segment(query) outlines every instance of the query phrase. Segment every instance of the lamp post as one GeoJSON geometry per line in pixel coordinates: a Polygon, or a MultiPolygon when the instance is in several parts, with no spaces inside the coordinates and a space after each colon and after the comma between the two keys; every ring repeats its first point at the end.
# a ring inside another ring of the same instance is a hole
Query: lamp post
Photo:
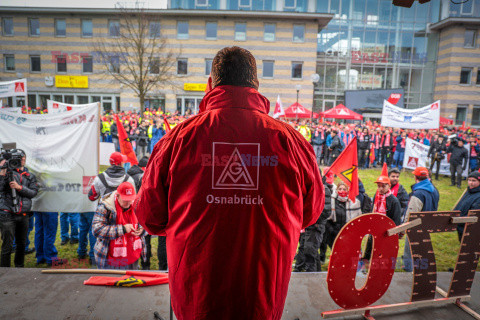
{"type": "Polygon", "coordinates": [[[313,97],[311,113],[311,122],[313,125],[313,110],[315,102],[315,84],[319,82],[320,78],[320,76],[316,73],[311,75],[311,80],[313,84],[313,97]]]}
{"type": "Polygon", "coordinates": [[[298,120],[298,104],[299,96],[299,92],[301,89],[301,85],[296,85],[296,106],[297,108],[295,113],[296,115],[296,120],[298,120]]]}

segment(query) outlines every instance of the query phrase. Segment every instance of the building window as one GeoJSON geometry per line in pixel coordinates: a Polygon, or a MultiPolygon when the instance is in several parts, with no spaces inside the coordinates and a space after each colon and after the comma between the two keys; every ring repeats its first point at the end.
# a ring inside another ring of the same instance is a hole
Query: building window
{"type": "Polygon", "coordinates": [[[471,82],[471,78],[472,68],[463,68],[461,69],[460,80],[460,84],[470,84],[471,82]]]}
{"type": "Polygon", "coordinates": [[[287,9],[295,9],[296,7],[296,0],[284,0],[284,8],[287,9]]]}
{"type": "Polygon", "coordinates": [[[55,19],[55,36],[58,37],[65,37],[66,35],[66,23],[65,19],[55,19]]]}
{"type": "Polygon", "coordinates": [[[246,41],[246,23],[242,22],[239,22],[235,23],[235,33],[234,40],[237,41],[246,41]]]}
{"type": "Polygon", "coordinates": [[[108,58],[110,59],[109,63],[109,69],[111,73],[120,73],[120,65],[119,56],[112,56],[108,58]]]}
{"type": "Polygon", "coordinates": [[[304,42],[305,40],[305,25],[300,25],[294,24],[293,29],[293,42],[304,42]]]}
{"type": "Polygon", "coordinates": [[[467,48],[475,48],[476,38],[477,35],[476,30],[471,30],[467,29],[466,31],[465,29],[464,47],[467,48]]]}
{"type": "Polygon", "coordinates": [[[456,115],[456,125],[462,125],[463,122],[466,121],[466,117],[468,105],[459,105],[457,106],[456,115]]]}
{"type": "Polygon", "coordinates": [[[41,72],[41,60],[40,56],[30,56],[30,72],[41,72]]]}
{"type": "Polygon", "coordinates": [[[268,61],[264,60],[263,63],[263,75],[262,73],[263,78],[273,78],[274,72],[274,61],[268,61]]]}
{"type": "Polygon", "coordinates": [[[178,21],[177,24],[177,39],[188,39],[189,37],[189,25],[188,21],[178,21]]]}
{"type": "Polygon", "coordinates": [[[476,84],[479,85],[480,85],[480,67],[478,68],[477,69],[477,75],[476,84]]]}
{"type": "Polygon", "coordinates": [[[66,73],[67,71],[67,65],[66,56],[64,55],[58,55],[54,58],[56,58],[56,72],[59,73],[66,73]]]}
{"type": "Polygon", "coordinates": [[[238,5],[240,9],[251,9],[252,5],[252,0],[238,0],[238,5]]]}
{"type": "Polygon", "coordinates": [[[188,59],[178,59],[177,62],[177,75],[186,75],[188,72],[188,59]]]}
{"type": "Polygon", "coordinates": [[[29,35],[32,36],[39,36],[40,34],[40,28],[39,19],[37,18],[29,18],[29,35]]]}
{"type": "Polygon", "coordinates": [[[276,25],[272,23],[266,23],[264,26],[264,41],[271,42],[275,41],[275,39],[276,25]]]}
{"type": "Polygon", "coordinates": [[[302,69],[303,63],[301,62],[292,62],[292,79],[302,79],[302,69]]]}
{"type": "Polygon", "coordinates": [[[471,125],[478,126],[480,126],[480,106],[473,106],[472,119],[471,125]]]}
{"type": "Polygon", "coordinates": [[[115,38],[120,36],[120,24],[119,20],[109,20],[108,24],[109,32],[109,36],[115,38]]]}
{"type": "Polygon", "coordinates": [[[207,22],[206,25],[206,39],[211,40],[216,40],[217,38],[217,22],[207,22]]]}
{"type": "Polygon", "coordinates": [[[206,7],[204,8],[208,7],[208,0],[195,0],[195,6],[198,7],[206,7]]]}
{"type": "Polygon", "coordinates": [[[5,70],[6,72],[10,72],[15,71],[15,60],[14,55],[10,54],[6,54],[5,56],[4,54],[4,60],[5,70]]]}
{"type": "Polygon", "coordinates": [[[13,36],[14,34],[13,18],[7,17],[9,18],[2,18],[2,34],[5,36],[13,36]]]}
{"type": "Polygon", "coordinates": [[[151,21],[149,25],[149,32],[150,38],[155,39],[161,38],[160,37],[160,22],[158,21],[151,21]]]}
{"type": "Polygon", "coordinates": [[[81,31],[82,37],[92,37],[93,35],[93,24],[91,19],[82,19],[81,22],[81,31]]]}
{"type": "Polygon", "coordinates": [[[82,68],[83,73],[93,73],[93,60],[92,56],[83,56],[82,62],[83,66],[82,68]]]}
{"type": "Polygon", "coordinates": [[[159,74],[160,72],[160,59],[158,58],[152,58],[149,62],[149,73],[152,74],[159,74]]]}
{"type": "Polygon", "coordinates": [[[205,59],[205,75],[208,76],[209,76],[211,72],[212,64],[213,60],[211,59],[205,59]]]}

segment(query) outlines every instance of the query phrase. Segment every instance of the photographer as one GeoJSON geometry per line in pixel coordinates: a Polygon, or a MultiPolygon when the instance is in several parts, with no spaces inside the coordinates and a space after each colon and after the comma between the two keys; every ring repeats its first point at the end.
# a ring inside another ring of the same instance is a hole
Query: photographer
{"type": "Polygon", "coordinates": [[[441,134],[431,145],[427,156],[431,158],[430,172],[434,172],[432,170],[435,164],[436,164],[435,180],[438,180],[438,178],[440,167],[441,161],[445,158],[446,146],[444,142],[444,138],[441,134]]]}
{"type": "Polygon", "coordinates": [[[0,228],[2,236],[2,242],[0,267],[10,267],[11,263],[11,254],[13,250],[13,245],[14,237],[16,240],[16,251],[14,261],[15,267],[24,267],[25,247],[28,230],[29,217],[27,213],[31,212],[32,200],[38,193],[38,189],[36,177],[25,168],[26,155],[22,150],[15,149],[2,153],[0,164],[0,228]]]}

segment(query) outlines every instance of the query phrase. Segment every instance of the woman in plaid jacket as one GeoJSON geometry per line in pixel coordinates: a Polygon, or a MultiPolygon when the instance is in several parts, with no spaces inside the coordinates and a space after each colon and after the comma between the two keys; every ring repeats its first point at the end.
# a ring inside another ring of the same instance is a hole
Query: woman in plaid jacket
{"type": "Polygon", "coordinates": [[[116,269],[133,270],[138,269],[138,262],[140,258],[145,259],[146,255],[145,236],[147,232],[139,225],[133,210],[132,204],[135,198],[135,189],[132,184],[128,182],[124,182],[113,192],[107,195],[100,201],[92,223],[92,231],[97,240],[94,249],[95,260],[99,269],[116,269]]]}

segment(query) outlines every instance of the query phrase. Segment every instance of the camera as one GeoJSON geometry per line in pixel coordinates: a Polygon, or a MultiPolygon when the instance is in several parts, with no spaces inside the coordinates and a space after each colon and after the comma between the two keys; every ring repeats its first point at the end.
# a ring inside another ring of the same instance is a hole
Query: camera
{"type": "Polygon", "coordinates": [[[0,159],[2,160],[6,160],[5,164],[0,168],[1,169],[15,170],[21,168],[22,166],[22,159],[25,155],[24,151],[20,149],[2,149],[0,155],[0,159]]]}

